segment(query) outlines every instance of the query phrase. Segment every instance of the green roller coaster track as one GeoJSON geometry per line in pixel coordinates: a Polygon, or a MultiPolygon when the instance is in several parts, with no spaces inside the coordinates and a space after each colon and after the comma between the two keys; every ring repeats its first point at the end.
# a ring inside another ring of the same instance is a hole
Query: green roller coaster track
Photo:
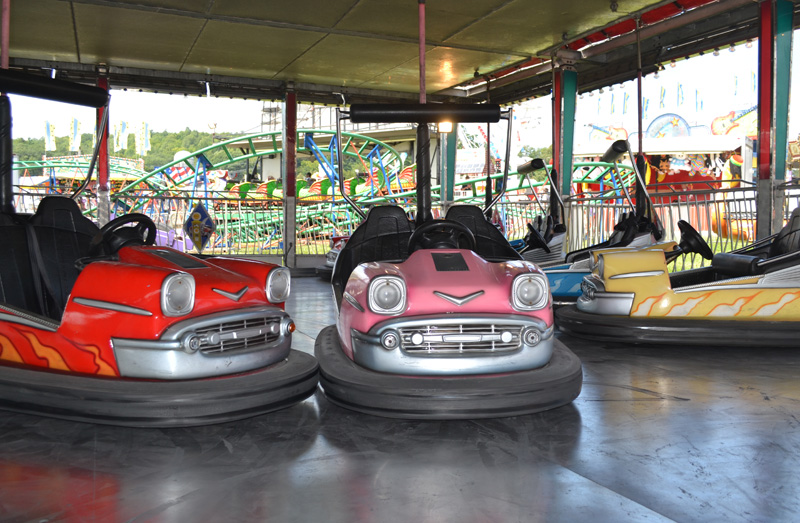
{"type": "MultiPolygon", "coordinates": [[[[204,201],[217,222],[217,243],[231,245],[254,244],[279,245],[282,238],[283,216],[280,210],[280,191],[274,189],[263,192],[241,189],[232,194],[229,187],[222,191],[211,190],[197,182],[209,171],[224,169],[233,164],[263,157],[282,154],[279,131],[247,135],[208,146],[147,173],[113,163],[109,166],[112,176],[119,175],[134,179],[113,192],[110,198],[116,212],[144,212],[150,214],[175,212],[176,206],[182,202],[204,201]],[[170,176],[174,172],[181,173],[176,177],[170,176]]],[[[343,133],[343,149],[346,156],[359,159],[367,171],[377,172],[377,187],[367,191],[351,188],[351,196],[364,208],[392,202],[414,210],[416,190],[404,190],[398,176],[401,170],[407,167],[395,149],[379,140],[360,134],[343,133]],[[385,194],[381,195],[375,189],[382,189],[385,194]],[[392,184],[396,179],[397,185],[392,191],[392,184]]],[[[300,182],[297,191],[301,204],[297,208],[297,220],[302,234],[317,238],[350,231],[361,221],[333,191],[317,196],[321,201],[306,200],[305,182],[300,182]]],[[[300,129],[298,133],[298,153],[313,153],[322,164],[329,163],[326,171],[332,179],[339,175],[335,161],[335,131],[300,129]],[[308,134],[314,137],[309,149],[302,138],[308,134]],[[316,143],[321,137],[331,139],[320,147],[316,143]]],[[[601,185],[601,190],[595,193],[597,199],[620,194],[619,186],[609,175],[611,164],[595,163],[576,163],[572,178],[574,183],[601,185]]],[[[65,168],[87,171],[90,162],[73,159],[54,159],[50,160],[14,162],[13,169],[27,170],[65,168]]],[[[456,183],[457,203],[483,204],[485,177],[456,183]]],[[[512,172],[509,176],[507,192],[531,191],[546,183],[512,172]]],[[[512,219],[523,219],[542,209],[508,206],[504,210],[512,219]]],[[[620,165],[623,184],[628,185],[633,181],[631,167],[620,165]]],[[[96,217],[96,206],[89,206],[84,212],[91,217],[96,217]]],[[[434,202],[439,200],[439,185],[432,188],[434,202]]],[[[494,174],[493,179],[502,179],[502,174],[494,174]]]]}

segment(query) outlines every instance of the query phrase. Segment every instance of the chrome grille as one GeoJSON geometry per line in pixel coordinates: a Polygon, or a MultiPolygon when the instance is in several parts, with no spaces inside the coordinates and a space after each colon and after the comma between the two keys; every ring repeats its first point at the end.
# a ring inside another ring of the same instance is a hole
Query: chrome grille
{"type": "Polygon", "coordinates": [[[281,317],[258,317],[222,323],[208,326],[198,329],[195,334],[200,339],[200,353],[210,354],[234,351],[243,351],[260,348],[273,343],[279,339],[281,330],[281,317]]]}
{"type": "Polygon", "coordinates": [[[450,324],[413,327],[399,327],[401,349],[421,356],[426,353],[439,355],[444,354],[470,354],[510,352],[520,349],[522,326],[514,324],[450,324]]]}

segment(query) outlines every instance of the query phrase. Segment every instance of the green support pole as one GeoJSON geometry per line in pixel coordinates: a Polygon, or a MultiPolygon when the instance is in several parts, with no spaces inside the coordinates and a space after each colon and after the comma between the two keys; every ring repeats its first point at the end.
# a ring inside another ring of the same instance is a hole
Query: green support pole
{"type": "Polygon", "coordinates": [[[444,189],[443,199],[448,203],[454,201],[455,168],[456,162],[457,140],[457,124],[454,124],[452,131],[445,134],[446,148],[446,155],[444,179],[443,187],[444,189]]]}
{"type": "MultiPolygon", "coordinates": [[[[775,132],[775,142],[774,175],[775,185],[778,186],[785,181],[788,133],[789,96],[791,83],[793,19],[793,2],[786,0],[777,0],[776,6],[775,79],[775,114],[774,118],[775,132]]],[[[779,230],[782,226],[784,210],[784,192],[777,187],[774,193],[773,231],[779,230]]]]}
{"type": "Polygon", "coordinates": [[[561,160],[561,190],[564,197],[569,196],[571,185],[575,118],[577,90],[577,75],[576,71],[569,67],[564,67],[561,72],[562,76],[562,87],[561,91],[563,99],[562,109],[561,160]]]}

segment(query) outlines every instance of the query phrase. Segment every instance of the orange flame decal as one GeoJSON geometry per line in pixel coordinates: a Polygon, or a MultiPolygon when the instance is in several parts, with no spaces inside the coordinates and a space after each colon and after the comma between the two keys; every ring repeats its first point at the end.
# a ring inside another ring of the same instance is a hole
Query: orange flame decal
{"type": "Polygon", "coordinates": [[[717,309],[721,309],[725,307],[732,308],[736,306],[740,301],[741,304],[738,309],[734,316],[739,316],[742,312],[747,304],[754,300],[758,294],[758,293],[748,296],[739,296],[735,298],[732,302],[728,303],[721,303],[713,307],[707,316],[713,316],[717,309]]]}
{"type": "Polygon", "coordinates": [[[675,311],[680,310],[679,315],[687,315],[691,314],[691,311],[708,298],[713,293],[709,292],[696,297],[690,297],[683,301],[684,302],[674,304],[665,314],[667,316],[671,315],[675,311]],[[684,309],[687,305],[689,309],[684,309]]]}
{"type": "Polygon", "coordinates": [[[665,293],[655,297],[649,297],[638,304],[635,309],[631,313],[631,315],[636,315],[639,313],[639,309],[645,305],[649,305],[649,310],[643,315],[648,315],[654,306],[664,297],[666,293],[665,293]]]}
{"type": "Polygon", "coordinates": [[[117,376],[118,374],[110,364],[101,358],[100,353],[100,349],[95,346],[84,346],[79,348],[94,355],[94,361],[98,368],[96,374],[100,375],[113,376],[117,376]]]}
{"type": "Polygon", "coordinates": [[[756,316],[760,315],[767,308],[766,315],[774,315],[786,306],[800,298],[800,293],[794,292],[788,292],[781,295],[778,300],[770,303],[766,303],[757,309],[754,314],[756,316]]]}
{"type": "Polygon", "coordinates": [[[0,360],[10,361],[16,363],[24,363],[24,362],[21,356],[14,346],[10,339],[5,336],[0,335],[0,360]]]}
{"type": "Polygon", "coordinates": [[[67,371],[71,370],[67,365],[60,353],[56,349],[41,344],[37,337],[30,333],[23,333],[30,343],[33,350],[36,355],[47,362],[47,366],[52,369],[67,371]]]}

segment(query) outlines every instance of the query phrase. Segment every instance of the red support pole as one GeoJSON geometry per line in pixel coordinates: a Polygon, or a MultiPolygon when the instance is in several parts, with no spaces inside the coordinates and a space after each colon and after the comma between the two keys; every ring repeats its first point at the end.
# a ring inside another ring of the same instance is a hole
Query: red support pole
{"type": "MultiPolygon", "coordinates": [[[[97,191],[110,191],[109,180],[109,164],[108,147],[109,125],[106,125],[103,134],[99,138],[100,144],[97,162],[97,191]]],[[[104,112],[108,106],[98,108],[96,114],[96,124],[98,129],[102,128],[102,123],[104,116],[104,112]]],[[[108,91],[109,85],[107,77],[99,77],[97,81],[97,86],[108,91]]]]}
{"type": "Polygon", "coordinates": [[[420,103],[426,103],[426,74],[425,53],[426,49],[425,18],[425,0],[418,0],[419,20],[419,60],[420,82],[420,91],[419,95],[420,99],[420,103]]]}
{"type": "Polygon", "coordinates": [[[758,69],[759,73],[758,80],[758,142],[757,146],[758,164],[758,179],[763,180],[771,180],[773,128],[773,117],[774,55],[773,4],[772,0],[767,0],[760,3],[760,26],[758,54],[759,58],[758,69]]]}
{"type": "Polygon", "coordinates": [[[10,31],[10,0],[2,0],[2,19],[0,22],[0,30],[2,33],[2,41],[0,45],[2,45],[2,49],[0,49],[0,66],[3,69],[8,69],[9,63],[9,53],[10,31]]]}
{"type": "Polygon", "coordinates": [[[561,156],[562,134],[562,116],[563,78],[560,68],[553,68],[553,76],[552,111],[553,123],[552,121],[553,137],[553,166],[557,173],[562,173],[561,156]]]}

